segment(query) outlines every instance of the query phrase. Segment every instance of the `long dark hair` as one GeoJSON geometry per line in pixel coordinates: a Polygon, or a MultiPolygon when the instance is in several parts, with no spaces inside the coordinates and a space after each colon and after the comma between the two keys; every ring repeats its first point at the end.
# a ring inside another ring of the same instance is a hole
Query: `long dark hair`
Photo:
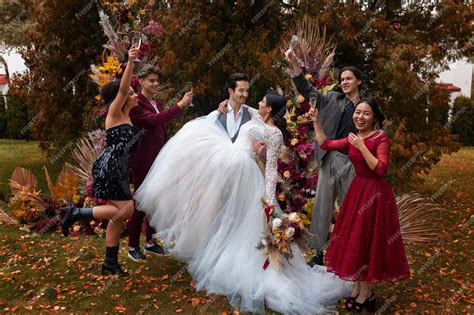
{"type": "Polygon", "coordinates": [[[271,106],[271,116],[276,126],[284,133],[286,130],[286,120],[284,117],[286,113],[286,102],[287,104],[286,98],[278,94],[271,92],[273,93],[268,93],[265,97],[267,106],[271,106]]]}

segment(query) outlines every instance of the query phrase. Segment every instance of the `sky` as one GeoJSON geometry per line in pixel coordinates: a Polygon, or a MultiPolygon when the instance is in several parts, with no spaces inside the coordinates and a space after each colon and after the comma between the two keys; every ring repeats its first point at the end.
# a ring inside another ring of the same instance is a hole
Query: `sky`
{"type": "MultiPolygon", "coordinates": [[[[10,75],[11,75],[16,72],[22,72],[26,70],[26,65],[25,67],[24,61],[18,53],[17,51],[13,50],[14,51],[7,52],[1,51],[1,55],[3,56],[7,63],[9,68],[10,75]]],[[[2,74],[4,73],[4,69],[0,70],[2,74]]]]}

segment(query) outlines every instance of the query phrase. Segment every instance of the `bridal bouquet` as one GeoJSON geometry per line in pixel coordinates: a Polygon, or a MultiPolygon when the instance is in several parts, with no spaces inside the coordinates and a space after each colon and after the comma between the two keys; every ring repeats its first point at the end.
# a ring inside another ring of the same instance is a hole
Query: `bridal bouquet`
{"type": "Polygon", "coordinates": [[[270,263],[278,270],[281,270],[282,257],[284,258],[289,262],[293,255],[291,245],[294,241],[304,252],[307,248],[307,244],[309,237],[309,233],[305,227],[300,213],[295,212],[285,213],[277,210],[275,205],[270,205],[264,200],[264,211],[266,222],[263,236],[257,245],[257,249],[262,249],[267,258],[263,266],[264,270],[268,267],[270,263]]]}

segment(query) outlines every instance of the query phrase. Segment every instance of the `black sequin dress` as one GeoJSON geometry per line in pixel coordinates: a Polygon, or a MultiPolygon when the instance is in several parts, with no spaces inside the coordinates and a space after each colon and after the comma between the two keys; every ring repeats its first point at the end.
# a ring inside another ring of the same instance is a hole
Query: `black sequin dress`
{"type": "Polygon", "coordinates": [[[121,124],[106,130],[106,139],[105,146],[102,152],[94,163],[92,171],[93,181],[93,196],[105,200],[132,200],[132,195],[129,185],[129,166],[131,158],[131,154],[138,144],[141,134],[139,129],[129,124],[121,124]]]}

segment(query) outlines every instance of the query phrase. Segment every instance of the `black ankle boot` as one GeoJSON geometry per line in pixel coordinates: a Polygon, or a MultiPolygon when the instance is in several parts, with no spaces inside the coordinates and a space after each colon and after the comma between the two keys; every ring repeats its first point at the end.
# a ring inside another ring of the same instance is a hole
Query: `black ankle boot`
{"type": "Polygon", "coordinates": [[[69,228],[76,222],[81,219],[92,219],[93,217],[93,208],[78,208],[71,206],[65,208],[67,212],[66,213],[66,214],[61,222],[61,226],[63,233],[63,235],[67,237],[69,234],[69,228]]]}
{"type": "Polygon", "coordinates": [[[121,277],[125,277],[129,276],[129,273],[122,270],[119,264],[118,263],[118,254],[119,246],[114,246],[116,247],[106,247],[106,255],[105,260],[102,266],[102,275],[107,275],[111,274],[114,275],[118,275],[121,277]]]}

